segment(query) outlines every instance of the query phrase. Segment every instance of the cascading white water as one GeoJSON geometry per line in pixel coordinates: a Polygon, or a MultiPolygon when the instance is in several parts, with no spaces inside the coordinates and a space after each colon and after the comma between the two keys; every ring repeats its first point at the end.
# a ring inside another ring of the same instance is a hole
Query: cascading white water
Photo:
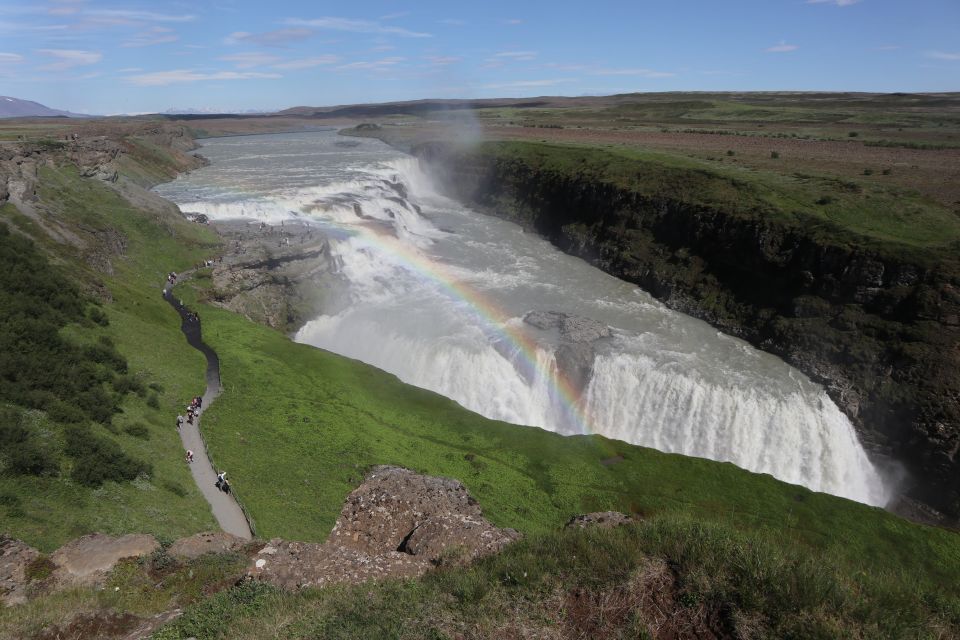
{"type": "Polygon", "coordinates": [[[883,481],[858,442],[852,426],[821,388],[778,360],[687,316],[668,310],[642,292],[556,250],[510,223],[478,214],[436,194],[413,160],[370,140],[349,149],[338,149],[336,135],[328,133],[222,139],[208,143],[203,151],[214,163],[157,189],[189,212],[204,213],[212,219],[245,218],[276,224],[292,217],[311,221],[329,235],[343,297],[325,313],[304,325],[295,339],[367,362],[398,375],[404,381],[437,391],[486,416],[572,434],[587,428],[607,436],[663,450],[733,462],[741,467],[870,504],[882,505],[888,497],[883,481]],[[613,335],[590,343],[589,381],[581,391],[586,425],[570,409],[570,398],[556,378],[574,379],[557,358],[566,342],[555,330],[533,328],[521,320],[528,311],[556,311],[589,318],[613,328],[613,335]]]}

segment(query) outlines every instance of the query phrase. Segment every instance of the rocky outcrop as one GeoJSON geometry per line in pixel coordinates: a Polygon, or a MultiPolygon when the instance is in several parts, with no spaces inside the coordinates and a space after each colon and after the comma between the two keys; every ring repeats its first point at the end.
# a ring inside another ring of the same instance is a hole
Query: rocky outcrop
{"type": "Polygon", "coordinates": [[[628,515],[620,512],[608,511],[606,512],[597,512],[575,516],[568,521],[565,526],[566,529],[577,529],[598,528],[609,529],[634,523],[635,519],[628,515]]]}
{"type": "Polygon", "coordinates": [[[176,541],[167,549],[167,553],[172,557],[183,560],[191,560],[209,553],[228,553],[242,550],[250,542],[242,538],[222,531],[199,533],[176,541]]]}
{"type": "Polygon", "coordinates": [[[245,222],[216,222],[215,227],[229,249],[222,262],[215,263],[213,275],[214,292],[210,302],[238,313],[253,321],[275,328],[288,331],[298,328],[308,319],[315,316],[322,304],[325,280],[322,276],[331,273],[329,246],[326,236],[310,226],[291,223],[283,225],[262,225],[245,222]]]}
{"type": "Polygon", "coordinates": [[[349,495],[327,542],[322,544],[301,543],[272,540],[253,559],[248,574],[252,578],[290,589],[341,582],[359,583],[372,579],[419,576],[436,564],[466,561],[496,552],[521,536],[517,531],[494,527],[482,515],[481,509],[462,484],[455,480],[425,476],[398,467],[377,467],[367,477],[364,483],[349,495]]]}
{"type": "Polygon", "coordinates": [[[28,597],[28,588],[30,581],[29,568],[41,555],[37,550],[20,541],[0,534],[0,603],[8,606],[25,603],[28,597]]]}
{"type": "MultiPolygon", "coordinates": [[[[686,198],[681,187],[646,193],[589,176],[589,171],[545,169],[493,151],[461,150],[438,144],[423,144],[412,151],[453,197],[537,231],[567,253],[583,257],[608,273],[637,284],[673,308],[698,317],[769,352],[777,354],[821,384],[855,424],[866,447],[875,454],[892,457],[908,469],[907,494],[954,518],[960,516],[960,304],[960,267],[952,262],[931,262],[909,252],[883,253],[842,241],[842,231],[783,224],[761,211],[736,211],[686,198]]],[[[686,178],[693,181],[709,179],[692,171],[686,178]]]]}
{"type": "Polygon", "coordinates": [[[125,558],[134,558],[146,556],[160,549],[160,545],[152,535],[140,534],[130,534],[117,537],[101,534],[91,534],[76,539],[58,549],[50,555],[50,560],[56,567],[53,572],[53,579],[61,586],[88,586],[101,584],[108,572],[114,568],[119,561],[125,558]]]}
{"type": "Polygon", "coordinates": [[[556,311],[530,311],[523,318],[525,323],[545,331],[556,330],[561,341],[554,352],[557,366],[565,379],[570,380],[574,388],[581,393],[585,390],[592,374],[596,357],[595,344],[598,340],[612,336],[610,327],[592,319],[556,311]]]}

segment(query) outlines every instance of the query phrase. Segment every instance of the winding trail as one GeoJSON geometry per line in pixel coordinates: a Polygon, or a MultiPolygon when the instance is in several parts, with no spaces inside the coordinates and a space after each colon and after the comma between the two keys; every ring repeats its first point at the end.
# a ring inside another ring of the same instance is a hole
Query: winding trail
{"type": "MultiPolygon", "coordinates": [[[[185,450],[194,451],[194,461],[190,465],[194,480],[211,507],[212,511],[222,530],[248,540],[253,538],[250,526],[242,509],[232,494],[224,493],[215,487],[216,473],[209,458],[206,447],[199,429],[200,417],[196,416],[192,424],[185,422],[180,430],[180,436],[185,450]]],[[[163,297],[181,316],[181,329],[189,345],[203,353],[207,361],[206,376],[206,387],[203,397],[201,414],[212,405],[221,392],[219,361],[217,353],[202,341],[200,322],[192,319],[187,308],[172,296],[172,284],[167,283],[163,290],[163,297]]],[[[186,274],[181,274],[177,281],[182,281],[186,274]]]]}

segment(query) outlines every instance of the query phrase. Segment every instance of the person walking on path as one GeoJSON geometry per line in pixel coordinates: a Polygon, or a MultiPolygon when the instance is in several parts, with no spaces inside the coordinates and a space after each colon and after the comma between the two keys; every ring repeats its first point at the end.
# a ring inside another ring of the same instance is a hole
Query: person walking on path
{"type": "Polygon", "coordinates": [[[180,431],[182,427],[184,420],[184,419],[183,415],[178,415],[176,419],[176,422],[177,430],[180,431]]]}
{"type": "Polygon", "coordinates": [[[191,450],[187,450],[185,459],[188,464],[193,462],[194,456],[193,451],[191,450]]]}

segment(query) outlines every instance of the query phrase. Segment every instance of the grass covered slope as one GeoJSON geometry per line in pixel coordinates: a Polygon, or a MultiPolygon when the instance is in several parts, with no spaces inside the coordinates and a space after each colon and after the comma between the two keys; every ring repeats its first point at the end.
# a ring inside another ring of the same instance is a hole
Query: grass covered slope
{"type": "MultiPolygon", "coordinates": [[[[534,534],[468,567],[458,566],[453,555],[421,579],[283,592],[266,585],[241,579],[248,559],[241,554],[209,554],[194,560],[175,560],[162,550],[139,561],[125,560],[111,573],[104,589],[78,589],[46,595],[18,608],[0,609],[0,637],[33,638],[40,629],[47,629],[43,637],[79,637],[75,631],[121,620],[130,614],[146,617],[178,607],[185,614],[153,634],[155,640],[366,638],[483,639],[494,637],[559,639],[576,638],[953,638],[960,632],[960,606],[955,595],[918,581],[907,571],[850,570],[848,563],[834,553],[818,553],[780,542],[776,530],[741,532],[731,523],[703,522],[685,516],[650,517],[628,527],[611,530],[568,530],[534,534]]],[[[128,630],[138,625],[136,618],[126,623],[128,630]]]]}
{"type": "Polygon", "coordinates": [[[826,553],[852,570],[903,573],[919,583],[960,595],[960,540],[953,532],[911,524],[884,511],[749,473],[729,464],[673,455],[598,437],[564,437],[533,427],[519,427],[483,418],[434,393],[414,388],[373,367],[291,341],[282,335],[216,308],[201,308],[205,339],[220,355],[224,395],[205,413],[204,430],[214,461],[230,473],[239,496],[252,513],[260,536],[304,540],[324,540],[345,498],[372,464],[397,464],[428,474],[461,479],[493,522],[532,534],[554,531],[575,513],[613,509],[653,516],[681,516],[747,531],[766,532],[797,552],[826,553]]]}
{"type": "MultiPolygon", "coordinates": [[[[1,530],[47,552],[79,535],[96,531],[108,533],[151,532],[166,540],[215,527],[215,523],[187,468],[173,419],[188,398],[203,389],[203,360],[183,339],[176,316],[160,296],[161,284],[168,270],[186,268],[218,246],[216,237],[164,206],[137,207],[119,193],[131,186],[120,183],[116,189],[96,179],[81,177],[79,169],[69,162],[55,161],[40,170],[36,201],[26,204],[26,214],[9,202],[0,208],[0,226],[9,231],[4,243],[16,243],[19,262],[35,276],[46,272],[67,306],[80,308],[53,326],[43,324],[44,305],[56,301],[34,282],[16,294],[24,309],[2,305],[2,325],[26,317],[37,337],[47,336],[48,345],[34,346],[21,362],[5,358],[3,394],[4,428],[17,450],[42,449],[51,463],[40,473],[19,473],[8,462],[0,464],[0,514],[1,530]],[[33,393],[9,386],[17,381],[33,389],[33,393]]],[[[3,288],[18,287],[17,268],[4,264],[3,288]]]]}
{"type": "Polygon", "coordinates": [[[156,634],[157,640],[215,639],[250,640],[258,639],[440,638],[745,638],[950,638],[960,631],[960,610],[957,599],[899,572],[852,571],[834,553],[818,554],[780,542],[774,531],[743,533],[731,525],[667,516],[612,530],[563,531],[535,534],[469,567],[442,566],[420,580],[284,593],[256,583],[247,583],[187,609],[184,616],[156,634]]]}

